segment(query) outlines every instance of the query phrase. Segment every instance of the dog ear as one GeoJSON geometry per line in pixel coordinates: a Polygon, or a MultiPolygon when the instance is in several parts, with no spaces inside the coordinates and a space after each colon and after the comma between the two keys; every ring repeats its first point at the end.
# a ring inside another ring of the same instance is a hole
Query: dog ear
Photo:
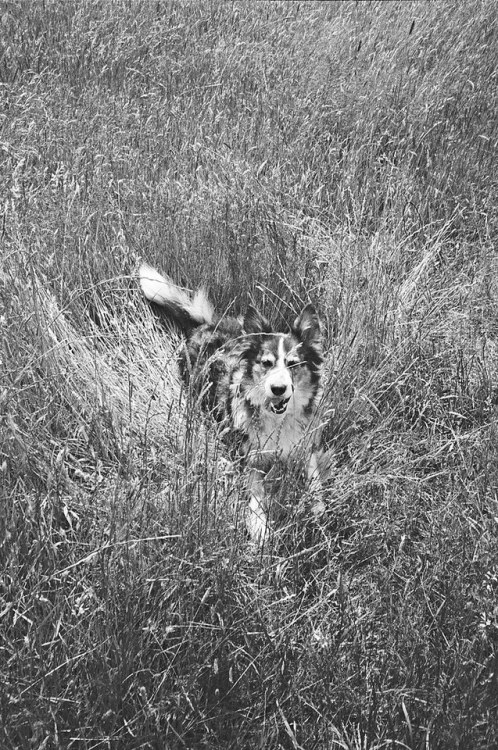
{"type": "Polygon", "coordinates": [[[304,343],[319,348],[321,344],[322,335],[320,321],[317,313],[313,305],[308,304],[294,322],[293,327],[293,331],[298,338],[304,343]]]}
{"type": "Polygon", "coordinates": [[[270,324],[268,321],[257,309],[249,305],[243,319],[243,328],[245,333],[271,333],[271,328],[270,324]]]}

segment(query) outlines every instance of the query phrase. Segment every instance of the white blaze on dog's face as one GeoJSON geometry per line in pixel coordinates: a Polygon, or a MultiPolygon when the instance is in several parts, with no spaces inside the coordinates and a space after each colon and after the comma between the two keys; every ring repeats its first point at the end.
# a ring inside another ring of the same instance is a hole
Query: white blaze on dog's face
{"type": "Polygon", "coordinates": [[[264,390],[265,400],[271,411],[277,414],[283,414],[286,410],[287,404],[293,393],[294,387],[290,365],[291,363],[299,365],[299,360],[296,356],[288,362],[289,346],[292,342],[289,341],[289,337],[282,335],[277,335],[271,338],[262,349],[259,363],[260,367],[261,383],[264,390]]]}
{"type": "Polygon", "coordinates": [[[268,334],[260,337],[257,351],[252,351],[253,357],[247,363],[247,368],[250,379],[246,395],[247,400],[254,406],[264,406],[277,414],[285,412],[287,404],[293,392],[293,384],[291,374],[286,366],[284,340],[286,336],[275,334],[268,334]]]}

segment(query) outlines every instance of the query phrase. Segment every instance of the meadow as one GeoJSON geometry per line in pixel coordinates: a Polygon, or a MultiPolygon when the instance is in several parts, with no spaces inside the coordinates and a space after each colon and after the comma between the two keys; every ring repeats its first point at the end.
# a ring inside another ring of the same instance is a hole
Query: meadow
{"type": "Polygon", "coordinates": [[[498,174],[498,9],[494,0],[411,2],[263,2],[98,0],[4,0],[0,19],[0,746],[8,750],[139,750],[256,750],[490,750],[498,746],[498,174]],[[164,335],[138,292],[137,269],[143,259],[191,289],[205,284],[218,308],[239,314],[252,301],[278,326],[311,301],[320,309],[326,335],[322,516],[315,517],[303,478],[290,470],[273,480],[273,535],[264,551],[254,552],[244,530],[244,475],[228,459],[220,435],[179,383],[175,362],[179,340],[164,335]]]}

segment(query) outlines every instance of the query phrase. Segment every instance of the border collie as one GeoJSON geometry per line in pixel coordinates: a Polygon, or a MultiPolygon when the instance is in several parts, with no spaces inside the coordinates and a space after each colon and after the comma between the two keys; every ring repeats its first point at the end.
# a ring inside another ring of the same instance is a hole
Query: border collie
{"type": "Polygon", "coordinates": [[[192,296],[147,264],[142,264],[139,272],[141,289],[157,313],[179,329],[187,341],[179,362],[182,378],[202,400],[202,405],[229,428],[230,440],[235,440],[247,468],[249,499],[247,527],[253,541],[263,544],[268,532],[264,478],[276,461],[291,461],[302,445],[306,456],[308,480],[314,489],[320,486],[318,471],[317,450],[318,435],[317,408],[321,395],[321,374],[322,358],[320,321],[313,306],[307,305],[293,323],[288,333],[274,332],[268,321],[251,305],[242,318],[217,315],[202,288],[192,296]]]}

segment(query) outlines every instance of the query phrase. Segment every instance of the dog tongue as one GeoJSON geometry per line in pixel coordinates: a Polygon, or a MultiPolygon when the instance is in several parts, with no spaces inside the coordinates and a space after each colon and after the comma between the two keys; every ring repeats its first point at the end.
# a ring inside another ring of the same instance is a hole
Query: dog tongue
{"type": "Polygon", "coordinates": [[[279,414],[283,413],[286,409],[289,399],[282,399],[281,401],[277,402],[273,402],[271,403],[271,407],[274,413],[279,414]]]}

